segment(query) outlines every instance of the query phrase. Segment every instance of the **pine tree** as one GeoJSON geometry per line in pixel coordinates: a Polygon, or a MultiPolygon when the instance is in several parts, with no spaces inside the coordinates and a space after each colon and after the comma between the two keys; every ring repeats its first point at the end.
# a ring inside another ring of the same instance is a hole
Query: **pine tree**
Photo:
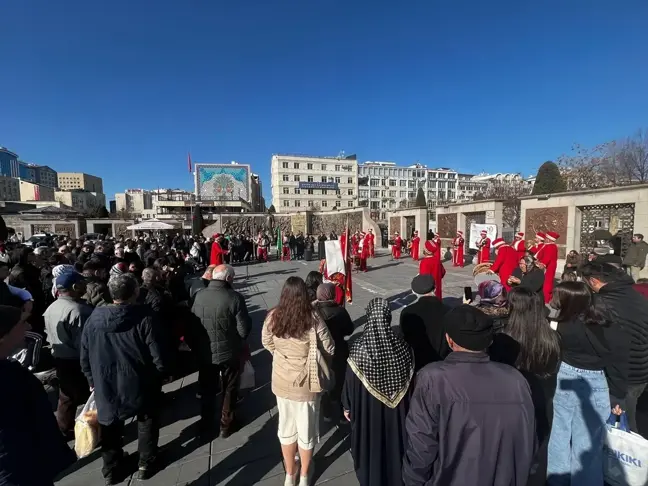
{"type": "Polygon", "coordinates": [[[273,204],[268,208],[267,212],[271,214],[275,214],[276,212],[276,210],[273,204]]]}
{"type": "Polygon", "coordinates": [[[558,167],[553,161],[547,161],[541,165],[538,171],[532,193],[534,195],[552,194],[564,192],[568,189],[558,167]]]}
{"type": "Polygon", "coordinates": [[[422,188],[420,187],[419,186],[415,202],[415,207],[423,208],[427,207],[426,199],[422,188]]]}

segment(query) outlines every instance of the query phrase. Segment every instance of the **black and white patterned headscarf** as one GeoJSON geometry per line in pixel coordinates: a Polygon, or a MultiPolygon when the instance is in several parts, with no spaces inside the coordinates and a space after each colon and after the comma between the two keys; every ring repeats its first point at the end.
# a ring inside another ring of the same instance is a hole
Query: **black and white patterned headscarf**
{"type": "Polygon", "coordinates": [[[412,351],[408,344],[399,336],[395,334],[391,327],[391,313],[389,302],[381,298],[373,298],[367,307],[367,321],[365,325],[363,334],[351,345],[348,361],[350,367],[366,388],[374,397],[390,408],[395,408],[407,392],[414,372],[414,363],[412,351]]]}

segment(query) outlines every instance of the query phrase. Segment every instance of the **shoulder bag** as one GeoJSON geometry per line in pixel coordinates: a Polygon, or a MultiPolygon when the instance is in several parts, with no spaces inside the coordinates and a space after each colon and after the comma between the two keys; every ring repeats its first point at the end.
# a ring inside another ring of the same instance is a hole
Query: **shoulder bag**
{"type": "Polygon", "coordinates": [[[332,390],[335,382],[334,374],[329,363],[322,352],[316,329],[319,325],[324,325],[319,316],[315,316],[316,324],[312,326],[309,332],[309,345],[308,368],[309,390],[313,393],[319,393],[332,390]]]}

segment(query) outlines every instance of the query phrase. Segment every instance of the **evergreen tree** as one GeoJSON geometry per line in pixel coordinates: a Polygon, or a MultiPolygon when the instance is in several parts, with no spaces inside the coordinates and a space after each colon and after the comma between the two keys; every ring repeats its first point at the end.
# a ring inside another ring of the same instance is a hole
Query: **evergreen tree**
{"type": "Polygon", "coordinates": [[[276,212],[276,210],[273,204],[268,208],[268,213],[273,214],[277,213],[276,212]]]}
{"type": "Polygon", "coordinates": [[[547,161],[541,165],[538,171],[532,193],[534,195],[552,194],[564,192],[568,189],[558,167],[553,161],[547,161]]]}
{"type": "Polygon", "coordinates": [[[427,207],[426,199],[422,188],[420,187],[419,186],[415,202],[415,207],[418,207],[423,208],[427,207]]]}

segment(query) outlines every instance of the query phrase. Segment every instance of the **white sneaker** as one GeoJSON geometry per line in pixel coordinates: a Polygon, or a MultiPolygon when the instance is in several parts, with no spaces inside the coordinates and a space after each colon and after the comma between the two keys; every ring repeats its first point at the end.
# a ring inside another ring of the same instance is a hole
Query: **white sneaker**
{"type": "Polygon", "coordinates": [[[310,474],[307,476],[300,476],[299,486],[309,486],[310,480],[309,482],[310,474]]]}
{"type": "Polygon", "coordinates": [[[296,475],[291,476],[287,474],[285,479],[284,486],[296,486],[296,475]]]}

